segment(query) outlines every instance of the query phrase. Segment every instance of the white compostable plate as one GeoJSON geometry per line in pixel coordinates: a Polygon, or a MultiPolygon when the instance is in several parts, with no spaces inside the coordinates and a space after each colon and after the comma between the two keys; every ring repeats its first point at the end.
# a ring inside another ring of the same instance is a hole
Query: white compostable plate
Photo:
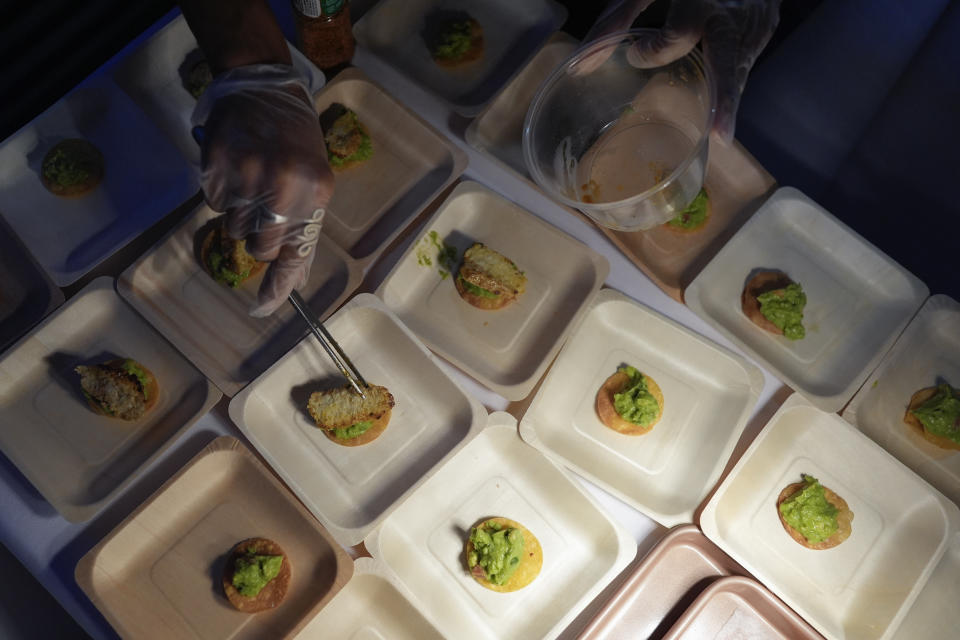
{"type": "Polygon", "coordinates": [[[468,160],[467,155],[450,140],[368,78],[357,68],[349,68],[339,73],[316,97],[315,103],[320,114],[336,101],[354,111],[369,133],[373,147],[371,158],[361,164],[336,172],[336,188],[323,223],[323,232],[345,251],[367,265],[431,202],[465,170],[468,160]]]}
{"type": "Polygon", "coordinates": [[[558,31],[550,39],[509,83],[468,126],[464,133],[465,140],[469,145],[525,178],[529,178],[523,157],[522,134],[525,114],[541,83],[571,54],[579,47],[580,43],[566,32],[558,31]]]}
{"type": "Polygon", "coordinates": [[[527,0],[520,2],[505,0],[486,0],[482,3],[463,0],[383,0],[363,16],[352,28],[357,42],[416,82],[447,101],[454,110],[468,118],[477,115],[482,109],[563,23],[567,16],[566,8],[551,0],[527,0]],[[421,34],[428,16],[438,10],[464,10],[481,25],[483,32],[483,55],[481,59],[457,68],[443,68],[433,60],[421,34]]]}
{"type": "Polygon", "coordinates": [[[566,472],[525,444],[517,435],[515,418],[504,413],[493,413],[486,428],[391,514],[365,541],[370,554],[383,561],[413,595],[418,607],[446,637],[462,639],[477,638],[502,640],[555,637],[633,559],[637,547],[629,534],[607,516],[566,472]],[[464,545],[471,527],[481,519],[500,515],[523,524],[539,541],[543,551],[543,566],[538,576],[527,586],[511,593],[498,593],[484,588],[469,575],[464,564],[464,545]]]}
{"type": "Polygon", "coordinates": [[[408,593],[383,563],[372,558],[363,557],[355,560],[353,576],[333,600],[328,603],[297,636],[298,640],[322,640],[330,638],[348,638],[352,640],[442,640],[443,636],[437,630],[411,602],[408,593]]]}
{"type": "Polygon", "coordinates": [[[313,335],[309,335],[231,401],[229,411],[232,419],[310,510],[343,546],[355,545],[446,460],[458,450],[486,423],[483,407],[459,388],[439,367],[433,355],[372,294],[357,295],[324,324],[351,359],[368,383],[387,386],[396,401],[388,427],[375,441],[354,448],[333,443],[318,429],[307,411],[307,402],[312,391],[347,384],[313,335]]]}
{"type": "Polygon", "coordinates": [[[176,150],[127,96],[107,78],[96,77],[79,86],[0,145],[0,212],[56,284],[62,287],[71,284],[130,240],[185,202],[198,191],[193,172],[176,150]],[[104,176],[102,182],[87,194],[77,197],[58,197],[45,189],[40,177],[43,158],[55,144],[67,138],[84,138],[96,146],[104,157],[104,176]]]}
{"type": "Polygon", "coordinates": [[[887,355],[844,410],[843,417],[955,502],[960,504],[960,451],[941,449],[907,427],[903,420],[912,395],[918,390],[944,382],[960,389],[960,303],[944,294],[930,297],[887,355]]]}
{"type": "Polygon", "coordinates": [[[700,525],[706,535],[827,637],[854,640],[891,637],[956,534],[960,520],[960,509],[882,449],[836,415],[819,410],[796,393],[783,404],[717,490],[701,514],[700,525]],[[854,515],[850,538],[829,550],[811,550],[799,544],[782,528],[775,505],[779,494],[787,485],[800,481],[803,473],[812,475],[846,501],[854,515]]]}
{"type": "Polygon", "coordinates": [[[10,228],[0,218],[0,354],[9,345],[37,323],[51,311],[64,303],[64,296],[61,290],[53,284],[18,240],[10,228]]]}
{"type": "Polygon", "coordinates": [[[763,374],[753,364],[669,319],[609,288],[598,293],[586,316],[562,350],[520,424],[521,437],[542,452],[598,484],[667,527],[692,520],[694,512],[718,478],[742,432],[763,387],[763,374]],[[622,435],[605,426],[596,415],[596,395],[603,382],[622,365],[632,365],[659,384],[665,398],[662,418],[649,433],[639,436],[622,435]]]}
{"type": "Polygon", "coordinates": [[[98,277],[34,330],[9,349],[0,361],[0,448],[34,486],[66,519],[75,522],[85,521],[122,490],[145,467],[221,398],[220,392],[116,295],[112,278],[98,277]],[[94,413],[85,402],[74,366],[102,363],[118,357],[133,358],[151,370],[159,385],[159,401],[140,420],[127,422],[94,413]]]}
{"type": "Polygon", "coordinates": [[[377,290],[377,295],[433,350],[496,392],[513,401],[527,397],[609,273],[609,265],[605,258],[518,206],[477,183],[461,181],[425,227],[424,234],[411,245],[377,290]],[[457,249],[458,266],[466,249],[474,242],[481,242],[512,260],[527,277],[526,291],[506,308],[494,311],[478,309],[465,302],[457,293],[453,280],[455,273],[443,277],[438,273],[435,246],[430,236],[457,249]]]}
{"type": "Polygon", "coordinates": [[[960,612],[956,600],[958,575],[960,575],[960,533],[954,533],[945,554],[928,580],[894,636],[898,640],[941,640],[955,636],[960,626],[960,612]]]}
{"type": "Polygon", "coordinates": [[[839,411],[874,368],[929,294],[926,285],[796,189],[784,187],[775,192],[690,284],[683,297],[690,308],[776,375],[824,411],[839,411]],[[802,286],[808,300],[804,312],[805,338],[795,341],[768,333],[750,321],[741,311],[741,293],[756,269],[780,270],[802,286]]]}
{"type": "MultiPolygon", "coordinates": [[[[199,168],[200,162],[200,147],[191,135],[191,116],[197,101],[184,87],[182,78],[192,65],[204,58],[183,16],[179,15],[128,56],[118,62],[112,73],[114,80],[143,110],[175,146],[186,160],[199,168]]],[[[299,72],[312,95],[324,85],[324,75],[297,49],[288,43],[294,68],[299,72]]]]}

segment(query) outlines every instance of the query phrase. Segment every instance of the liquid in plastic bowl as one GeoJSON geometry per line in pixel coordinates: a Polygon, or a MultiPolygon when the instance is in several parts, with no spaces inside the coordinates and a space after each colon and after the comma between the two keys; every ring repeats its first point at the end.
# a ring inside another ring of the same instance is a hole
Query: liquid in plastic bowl
{"type": "Polygon", "coordinates": [[[577,50],[543,82],[529,108],[523,127],[523,158],[533,179],[548,195],[568,206],[577,208],[601,225],[621,231],[637,231],[652,228],[680,214],[702,188],[707,164],[709,135],[715,112],[715,92],[712,78],[699,51],[694,50],[674,62],[651,68],[641,68],[630,63],[637,58],[632,46],[650,30],[636,29],[603,37],[577,50]]]}

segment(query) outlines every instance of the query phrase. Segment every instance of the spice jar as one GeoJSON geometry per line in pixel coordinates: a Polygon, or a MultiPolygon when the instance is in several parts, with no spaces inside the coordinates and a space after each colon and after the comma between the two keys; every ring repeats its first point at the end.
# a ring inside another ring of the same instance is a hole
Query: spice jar
{"type": "Polygon", "coordinates": [[[351,27],[349,4],[346,0],[292,0],[294,18],[300,47],[304,54],[321,70],[328,71],[336,69],[350,62],[354,53],[355,45],[351,27]]]}

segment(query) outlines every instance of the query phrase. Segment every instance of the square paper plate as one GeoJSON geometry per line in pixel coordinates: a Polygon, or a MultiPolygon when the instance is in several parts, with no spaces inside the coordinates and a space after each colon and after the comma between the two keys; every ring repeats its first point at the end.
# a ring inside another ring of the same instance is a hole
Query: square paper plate
{"type": "Polygon", "coordinates": [[[115,294],[112,278],[97,278],[5,354],[0,363],[0,448],[32,484],[66,519],[75,522],[87,520],[126,485],[189,426],[208,411],[221,397],[219,391],[115,294]],[[139,421],[127,422],[96,414],[86,405],[74,366],[101,362],[118,357],[130,357],[152,370],[160,387],[158,403],[139,421]]]}
{"type": "Polygon", "coordinates": [[[928,295],[926,285],[796,189],[780,188],[712,260],[688,288],[684,298],[691,309],[777,376],[826,412],[841,409],[888,350],[928,295]],[[755,269],[780,270],[802,286],[807,298],[803,319],[807,337],[794,341],[767,332],[748,320],[741,310],[741,293],[755,269]]]}
{"type": "Polygon", "coordinates": [[[957,578],[960,573],[960,533],[954,533],[946,552],[917,598],[894,636],[898,640],[941,640],[955,636],[960,625],[960,609],[956,604],[957,578]]]}
{"type": "Polygon", "coordinates": [[[500,0],[473,2],[462,0],[383,0],[367,12],[354,26],[353,31],[358,43],[410,78],[449,103],[456,112],[468,117],[475,116],[566,20],[567,9],[553,0],[527,0],[523,2],[500,0]],[[456,68],[441,67],[433,60],[421,34],[428,16],[440,10],[465,11],[480,24],[483,31],[483,57],[476,61],[456,68]]]}
{"type": "MultiPolygon", "coordinates": [[[[118,281],[118,290],[133,306],[227,395],[231,396],[272,364],[309,331],[302,319],[290,306],[284,305],[273,315],[265,318],[251,318],[247,311],[253,306],[263,275],[259,274],[233,290],[214,281],[199,264],[196,248],[198,235],[217,214],[204,205],[195,212],[122,273],[118,281]]],[[[321,318],[344,301],[360,283],[362,275],[359,265],[321,234],[309,280],[299,292],[321,318]]]]}
{"type": "MultiPolygon", "coordinates": [[[[679,233],[664,225],[645,232],[624,232],[597,226],[620,251],[671,297],[683,302],[683,292],[700,270],[757,208],[773,188],[775,181],[738,142],[728,144],[712,137],[705,186],[710,196],[711,214],[707,224],[697,233],[679,233]]],[[[539,189],[529,178],[522,154],[522,130],[527,109],[540,85],[552,71],[578,47],[579,43],[566,33],[558,32],[468,127],[464,135],[469,145],[517,173],[539,189]]],[[[575,214],[594,224],[579,212],[570,210],[575,214]]]]}
{"type": "Polygon", "coordinates": [[[477,183],[467,181],[460,183],[426,225],[424,235],[412,244],[376,292],[390,308],[432,349],[493,390],[511,400],[520,400],[528,395],[606,277],[610,267],[605,258],[525,210],[477,183]],[[497,311],[479,310],[459,297],[452,278],[437,272],[436,241],[456,247],[458,260],[473,242],[481,242],[509,258],[527,275],[526,291],[509,306],[497,311]]]}
{"type": "Polygon", "coordinates": [[[71,284],[142,231],[175,209],[196,193],[197,187],[191,170],[174,148],[125,94],[106,78],[98,77],[78,87],[0,145],[0,212],[56,284],[62,287],[71,284]],[[105,168],[103,182],[82,197],[66,198],[55,196],[44,187],[40,178],[41,164],[46,153],[57,143],[66,138],[86,138],[103,153],[105,168]]]}
{"type": "Polygon", "coordinates": [[[948,450],[937,447],[909,428],[903,421],[911,396],[918,390],[944,382],[960,389],[960,303],[945,295],[936,295],[929,298],[890,351],[844,410],[843,417],[955,502],[960,504],[960,451],[948,450]]]}
{"type": "Polygon", "coordinates": [[[122,637],[145,639],[276,639],[293,637],[348,581],[354,569],[346,553],[280,483],[237,439],[222,436],[211,443],[79,561],[74,574],[79,585],[122,637]],[[292,576],[286,597],[275,609],[254,614],[238,612],[225,598],[220,580],[228,552],[237,542],[254,537],[268,538],[280,545],[289,560],[292,576]]]}
{"type": "Polygon", "coordinates": [[[324,324],[369,383],[387,386],[396,401],[388,427],[378,439],[363,446],[347,447],[334,443],[318,429],[306,409],[309,395],[316,390],[347,384],[313,336],[308,336],[230,402],[229,415],[297,495],[342,545],[351,546],[360,542],[392,510],[483,426],[485,414],[481,404],[464,393],[439,367],[435,359],[375,296],[361,293],[324,324]]]}
{"type": "MultiPolygon", "coordinates": [[[[112,72],[114,80],[144,111],[190,163],[200,167],[200,148],[191,134],[191,116],[197,100],[183,87],[183,76],[197,61],[204,59],[196,41],[183,16],[179,15],[134,51],[117,63],[112,72]]],[[[311,95],[324,85],[324,76],[300,51],[288,43],[293,65],[305,80],[311,95]]]]}
{"type": "Polygon", "coordinates": [[[335,101],[355,111],[370,135],[374,150],[372,156],[363,164],[336,173],[336,188],[323,223],[323,233],[355,258],[366,258],[368,263],[428,204],[463,172],[467,165],[467,155],[443,135],[369,79],[357,68],[349,68],[340,73],[316,97],[317,110],[321,113],[335,101]]]}
{"type": "Polygon", "coordinates": [[[760,584],[746,577],[734,576],[717,580],[700,595],[667,634],[663,636],[663,640],[699,640],[705,638],[721,640],[817,640],[822,637],[803,620],[760,584]]]}
{"type": "Polygon", "coordinates": [[[701,591],[721,577],[733,574],[744,574],[745,570],[707,539],[694,524],[686,524],[673,528],[648,554],[579,637],[582,640],[625,640],[660,637],[683,613],[686,608],[701,591]]]}
{"type": "Polygon", "coordinates": [[[374,559],[363,557],[354,561],[354,575],[336,597],[327,604],[309,623],[298,636],[298,640],[323,640],[331,638],[348,638],[352,640],[442,640],[443,636],[436,629],[411,602],[406,591],[383,563],[374,559]]]}
{"type": "Polygon", "coordinates": [[[820,411],[797,393],[783,404],[717,490],[701,514],[700,525],[706,535],[827,637],[853,640],[891,637],[958,531],[960,511],[941,494],[835,414],[820,411]],[[784,529],[779,521],[776,503],[779,494],[787,485],[800,481],[802,473],[811,474],[845,500],[854,514],[851,537],[830,550],[811,550],[797,543],[784,529]]]}
{"type": "Polygon", "coordinates": [[[63,293],[48,278],[26,249],[17,239],[10,228],[0,218],[0,354],[15,340],[37,323],[51,311],[61,305],[64,301],[63,293]]]}
{"type": "Polygon", "coordinates": [[[570,55],[580,46],[580,42],[565,32],[556,32],[519,72],[470,124],[465,131],[465,139],[469,145],[501,163],[523,177],[528,177],[522,150],[522,139],[523,125],[527,110],[542,82],[570,55]]]}
{"type": "Polygon", "coordinates": [[[479,638],[518,639],[555,637],[629,562],[636,554],[636,544],[629,534],[607,516],[568,474],[521,441],[517,435],[515,418],[504,413],[490,415],[490,425],[405,501],[366,541],[367,548],[396,574],[402,584],[412,593],[419,608],[445,636],[458,639],[479,638]],[[539,574],[528,586],[511,593],[496,593],[477,584],[464,567],[464,541],[478,520],[499,515],[523,524],[539,541],[543,551],[543,564],[539,574]]]}
{"type": "Polygon", "coordinates": [[[692,521],[693,513],[716,482],[742,432],[763,387],[763,374],[753,364],[669,319],[612,290],[604,289],[596,296],[584,320],[562,350],[520,424],[522,439],[666,526],[692,521]],[[622,435],[605,426],[596,415],[596,393],[605,381],[622,364],[632,365],[656,381],[665,396],[662,417],[650,432],[641,436],[622,435]]]}

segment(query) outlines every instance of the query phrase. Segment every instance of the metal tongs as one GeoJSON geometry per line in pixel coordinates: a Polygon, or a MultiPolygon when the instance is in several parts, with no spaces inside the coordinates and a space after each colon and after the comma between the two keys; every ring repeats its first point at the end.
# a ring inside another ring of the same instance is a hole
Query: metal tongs
{"type": "Polygon", "coordinates": [[[347,380],[355,391],[360,397],[365,398],[364,390],[369,386],[362,376],[336,341],[319,320],[297,291],[293,290],[289,295],[289,301],[307,323],[312,332],[340,372],[347,380]]]}

